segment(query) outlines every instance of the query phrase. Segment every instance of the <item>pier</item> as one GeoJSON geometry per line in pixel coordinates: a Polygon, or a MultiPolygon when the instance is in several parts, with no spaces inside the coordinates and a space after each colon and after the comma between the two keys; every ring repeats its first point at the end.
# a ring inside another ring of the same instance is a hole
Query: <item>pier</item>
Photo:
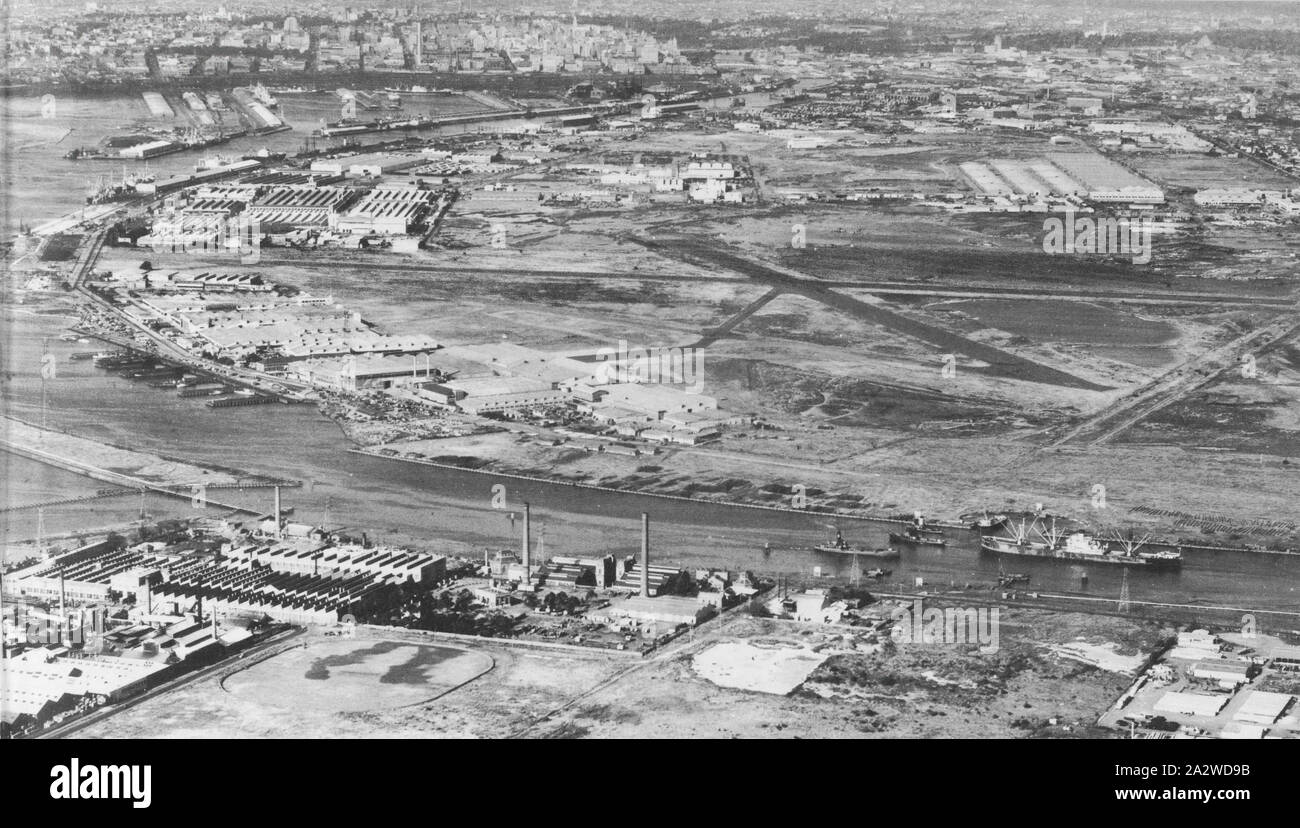
{"type": "Polygon", "coordinates": [[[22,504],[4,507],[0,507],[0,513],[7,513],[37,509],[41,509],[67,505],[71,505],[99,500],[124,496],[138,493],[138,490],[126,488],[119,488],[111,490],[101,490],[93,494],[52,500],[36,503],[22,504]]]}
{"type": "Polygon", "coordinates": [[[206,406],[210,408],[224,408],[263,405],[277,402],[277,400],[271,397],[261,396],[236,396],[206,401],[206,406]]]}
{"type": "MultiPolygon", "coordinates": [[[[9,422],[25,434],[31,429],[39,430],[39,440],[19,442],[10,438],[15,428],[6,429],[4,436],[0,436],[0,449],[66,471],[112,484],[122,490],[134,493],[147,492],[191,501],[196,491],[204,491],[206,504],[221,510],[259,516],[266,511],[220,502],[205,495],[211,490],[301,486],[301,482],[261,478],[238,478],[210,483],[161,482],[107,469],[51,451],[30,444],[47,438],[64,437],[63,433],[37,427],[16,418],[8,418],[9,422]]],[[[55,502],[17,506],[10,509],[37,508],[117,496],[123,492],[102,490],[97,493],[55,502]]],[[[84,442],[83,438],[66,435],[67,439],[84,442]]]]}

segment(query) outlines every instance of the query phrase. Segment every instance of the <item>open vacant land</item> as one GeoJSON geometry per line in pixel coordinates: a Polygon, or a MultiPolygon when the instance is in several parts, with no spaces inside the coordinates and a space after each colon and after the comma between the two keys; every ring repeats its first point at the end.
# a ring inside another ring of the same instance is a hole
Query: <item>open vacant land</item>
{"type": "Polygon", "coordinates": [[[1153,623],[1020,609],[1002,612],[999,651],[985,654],[973,646],[896,644],[868,628],[828,627],[749,617],[729,618],[722,633],[712,628],[649,659],[588,653],[572,648],[549,649],[358,629],[355,638],[336,639],[310,631],[299,645],[245,668],[240,665],[146,701],[83,729],[81,736],[118,738],[146,734],[169,738],[329,736],[340,735],[401,737],[541,735],[553,737],[658,736],[990,736],[1094,734],[1092,724],[1132,680],[1124,668],[1143,658],[1168,631],[1153,623]],[[1083,645],[1124,657],[1089,664],[1054,651],[1057,645],[1083,645]]]}

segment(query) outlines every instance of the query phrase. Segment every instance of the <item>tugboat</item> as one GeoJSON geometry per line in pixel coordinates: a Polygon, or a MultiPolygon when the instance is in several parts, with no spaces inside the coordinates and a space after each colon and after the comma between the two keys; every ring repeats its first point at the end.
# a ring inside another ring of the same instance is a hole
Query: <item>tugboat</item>
{"type": "Polygon", "coordinates": [[[818,545],[813,548],[815,552],[860,555],[881,558],[898,557],[900,553],[896,550],[888,547],[884,548],[870,549],[849,545],[844,539],[841,532],[837,528],[836,540],[832,543],[818,545]]]}
{"type": "Polygon", "coordinates": [[[863,573],[864,576],[875,580],[880,580],[890,575],[892,570],[876,568],[875,569],[869,570],[863,573]]]}
{"type": "Polygon", "coordinates": [[[911,524],[901,532],[890,532],[889,537],[891,542],[919,546],[927,546],[946,547],[946,540],[942,530],[926,528],[925,518],[919,512],[914,515],[911,524]]]}
{"type": "Polygon", "coordinates": [[[976,516],[970,515],[962,516],[970,521],[970,528],[982,533],[991,531],[1000,527],[1006,523],[1008,519],[1008,515],[1000,513],[990,514],[986,509],[976,516]]]}

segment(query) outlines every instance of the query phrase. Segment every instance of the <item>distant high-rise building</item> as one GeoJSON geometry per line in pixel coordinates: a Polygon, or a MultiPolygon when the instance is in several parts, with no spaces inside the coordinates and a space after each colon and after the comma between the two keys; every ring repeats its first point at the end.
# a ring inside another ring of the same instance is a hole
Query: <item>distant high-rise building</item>
{"type": "Polygon", "coordinates": [[[299,30],[299,25],[295,16],[289,16],[285,18],[283,25],[283,31],[287,33],[297,33],[299,30]]]}

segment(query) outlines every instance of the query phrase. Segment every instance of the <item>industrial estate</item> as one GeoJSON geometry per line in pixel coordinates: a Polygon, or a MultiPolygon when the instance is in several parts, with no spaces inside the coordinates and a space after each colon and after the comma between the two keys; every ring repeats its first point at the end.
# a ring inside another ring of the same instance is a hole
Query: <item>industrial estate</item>
{"type": "Polygon", "coordinates": [[[13,5],[4,82],[5,229],[3,428],[3,737],[398,735],[403,737],[806,736],[815,737],[1300,738],[1300,247],[1300,94],[1295,89],[1300,9],[1097,5],[1094,20],[1024,0],[997,11],[922,1],[847,7],[817,0],[806,11],[723,2],[696,13],[671,4],[475,9],[187,3],[155,11],[111,2],[13,5]]]}

